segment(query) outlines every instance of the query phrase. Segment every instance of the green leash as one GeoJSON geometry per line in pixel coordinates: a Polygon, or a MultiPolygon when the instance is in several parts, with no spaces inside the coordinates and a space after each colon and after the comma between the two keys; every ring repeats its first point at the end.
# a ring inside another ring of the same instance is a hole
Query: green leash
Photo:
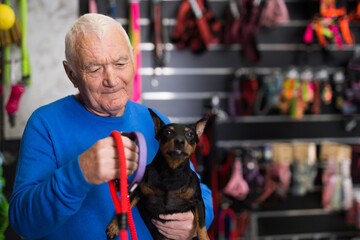
{"type": "MultiPolygon", "coordinates": [[[[3,47],[3,57],[4,61],[3,68],[3,76],[5,86],[10,84],[10,47],[11,46],[7,45],[3,47]]],[[[5,0],[4,3],[9,6],[10,6],[10,0],[5,0]]]]}
{"type": "Polygon", "coordinates": [[[30,75],[31,76],[30,64],[27,46],[27,0],[20,0],[19,3],[19,9],[20,21],[22,29],[21,49],[22,59],[21,63],[22,69],[22,82],[26,85],[30,85],[31,81],[30,75]]]}

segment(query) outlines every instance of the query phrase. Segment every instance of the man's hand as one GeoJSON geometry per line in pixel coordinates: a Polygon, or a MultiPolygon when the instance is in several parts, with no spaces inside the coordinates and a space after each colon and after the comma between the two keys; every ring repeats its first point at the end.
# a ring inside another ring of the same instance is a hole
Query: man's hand
{"type": "MultiPolygon", "coordinates": [[[[84,175],[85,179],[90,183],[95,184],[99,184],[113,180],[119,177],[120,168],[119,167],[119,161],[116,142],[113,137],[108,137],[98,141],[91,147],[82,154],[80,155],[79,160],[80,166],[84,175]]],[[[137,154],[139,150],[135,142],[134,142],[127,137],[122,135],[122,139],[125,150],[126,163],[127,169],[127,176],[130,176],[137,169],[138,165],[138,154],[137,154]]]]}
{"type": "Polygon", "coordinates": [[[192,212],[188,211],[189,212],[171,214],[167,215],[159,215],[159,216],[162,220],[166,220],[166,222],[156,221],[158,220],[152,220],[153,223],[157,228],[159,232],[169,239],[178,240],[191,239],[196,236],[196,227],[194,223],[194,216],[192,212]]]}

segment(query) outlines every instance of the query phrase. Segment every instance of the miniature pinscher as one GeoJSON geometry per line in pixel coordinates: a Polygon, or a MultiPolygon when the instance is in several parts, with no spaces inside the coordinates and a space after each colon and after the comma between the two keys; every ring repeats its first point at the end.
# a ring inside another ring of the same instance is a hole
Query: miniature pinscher
{"type": "MultiPolygon", "coordinates": [[[[170,214],[182,212],[192,211],[194,215],[194,219],[198,239],[205,240],[209,239],[206,228],[205,221],[205,208],[201,193],[200,182],[196,174],[190,167],[190,156],[194,152],[199,139],[203,133],[208,119],[205,117],[194,124],[165,124],[150,108],[149,110],[155,126],[155,137],[159,142],[159,149],[154,159],[147,167],[143,178],[139,186],[134,192],[130,194],[131,208],[137,204],[140,213],[153,238],[157,240],[166,239],[157,229],[151,220],[156,219],[162,221],[159,217],[159,214],[170,214]]],[[[107,226],[106,233],[109,240],[116,237],[119,233],[117,218],[116,218],[107,226]]]]}

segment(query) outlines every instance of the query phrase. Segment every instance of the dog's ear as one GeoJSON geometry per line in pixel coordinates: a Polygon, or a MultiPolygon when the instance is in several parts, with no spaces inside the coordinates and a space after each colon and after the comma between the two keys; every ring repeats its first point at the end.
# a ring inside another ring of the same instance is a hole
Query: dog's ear
{"type": "Polygon", "coordinates": [[[206,116],[205,117],[196,122],[196,126],[195,127],[197,136],[199,140],[202,135],[206,126],[207,122],[209,118],[210,117],[206,116]]]}
{"type": "Polygon", "coordinates": [[[159,130],[160,130],[163,125],[165,125],[165,124],[161,119],[154,111],[149,108],[148,109],[150,113],[155,126],[155,134],[156,138],[157,138],[159,130]]]}

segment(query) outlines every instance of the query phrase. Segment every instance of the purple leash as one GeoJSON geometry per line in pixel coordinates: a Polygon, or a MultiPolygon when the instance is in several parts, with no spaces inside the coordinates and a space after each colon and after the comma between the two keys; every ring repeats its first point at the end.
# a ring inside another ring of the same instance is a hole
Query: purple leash
{"type": "Polygon", "coordinates": [[[139,183],[142,179],[144,174],[147,163],[147,148],[145,139],[143,135],[139,132],[133,131],[134,132],[127,133],[123,132],[122,135],[129,137],[129,138],[137,143],[139,148],[139,156],[138,167],[132,180],[128,185],[128,189],[129,193],[135,190],[139,183]]]}

